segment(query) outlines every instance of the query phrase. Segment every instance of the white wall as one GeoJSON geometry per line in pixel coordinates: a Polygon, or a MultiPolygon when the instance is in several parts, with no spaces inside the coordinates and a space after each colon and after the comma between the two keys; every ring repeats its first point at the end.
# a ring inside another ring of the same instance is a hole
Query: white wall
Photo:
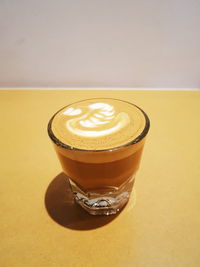
{"type": "Polygon", "coordinates": [[[0,0],[0,87],[105,87],[169,87],[200,88],[200,0],[107,0],[54,0],[0,0]]]}

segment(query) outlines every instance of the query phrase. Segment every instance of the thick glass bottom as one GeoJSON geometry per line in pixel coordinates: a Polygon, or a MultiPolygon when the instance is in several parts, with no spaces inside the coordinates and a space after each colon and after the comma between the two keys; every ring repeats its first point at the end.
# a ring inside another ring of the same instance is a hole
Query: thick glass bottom
{"type": "Polygon", "coordinates": [[[133,187],[134,181],[134,177],[130,177],[123,185],[117,188],[118,187],[110,187],[94,189],[90,191],[84,191],[77,186],[71,179],[69,179],[75,201],[83,208],[92,215],[108,215],[115,214],[121,210],[128,201],[133,187]]]}

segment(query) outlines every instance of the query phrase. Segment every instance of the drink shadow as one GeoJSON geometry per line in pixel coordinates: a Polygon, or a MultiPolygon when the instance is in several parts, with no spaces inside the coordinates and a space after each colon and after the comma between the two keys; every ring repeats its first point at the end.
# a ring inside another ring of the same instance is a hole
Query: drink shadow
{"type": "Polygon", "coordinates": [[[48,187],[45,194],[45,206],[48,213],[51,218],[60,225],[70,229],[77,230],[89,230],[97,228],[107,224],[114,220],[121,212],[115,215],[103,216],[94,216],[89,214],[82,208],[74,202],[73,196],[69,182],[68,177],[63,173],[58,174],[51,182],[48,187]]]}

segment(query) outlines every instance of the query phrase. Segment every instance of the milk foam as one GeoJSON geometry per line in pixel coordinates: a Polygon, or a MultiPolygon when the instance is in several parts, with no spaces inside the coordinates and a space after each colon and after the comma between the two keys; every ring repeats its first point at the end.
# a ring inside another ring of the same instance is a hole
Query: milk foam
{"type": "Polygon", "coordinates": [[[129,115],[125,112],[121,112],[117,113],[115,109],[112,105],[105,103],[98,102],[96,103],[87,105],[83,108],[76,108],[70,107],[62,113],[63,115],[75,117],[66,121],[66,128],[72,133],[79,136],[87,137],[96,138],[108,135],[113,134],[118,131],[125,127],[130,121],[129,115]]]}
{"type": "Polygon", "coordinates": [[[119,100],[102,98],[103,99],[94,99],[84,100],[70,105],[64,108],[55,115],[52,121],[51,128],[53,133],[58,140],[69,146],[81,149],[92,150],[99,150],[117,147],[128,143],[132,141],[141,134],[144,129],[146,121],[143,112],[137,107],[127,102],[119,100]]]}

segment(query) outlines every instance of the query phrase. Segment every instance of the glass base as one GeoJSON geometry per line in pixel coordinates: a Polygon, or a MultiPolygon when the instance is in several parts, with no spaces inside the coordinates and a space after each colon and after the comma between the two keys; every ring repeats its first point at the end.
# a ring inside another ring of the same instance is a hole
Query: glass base
{"type": "Polygon", "coordinates": [[[134,177],[132,177],[127,180],[127,182],[118,188],[114,187],[101,188],[99,189],[91,190],[91,192],[85,192],[81,189],[70,179],[69,179],[75,201],[83,208],[92,215],[110,215],[115,214],[120,211],[123,207],[128,201],[133,187],[134,181],[134,177]]]}

